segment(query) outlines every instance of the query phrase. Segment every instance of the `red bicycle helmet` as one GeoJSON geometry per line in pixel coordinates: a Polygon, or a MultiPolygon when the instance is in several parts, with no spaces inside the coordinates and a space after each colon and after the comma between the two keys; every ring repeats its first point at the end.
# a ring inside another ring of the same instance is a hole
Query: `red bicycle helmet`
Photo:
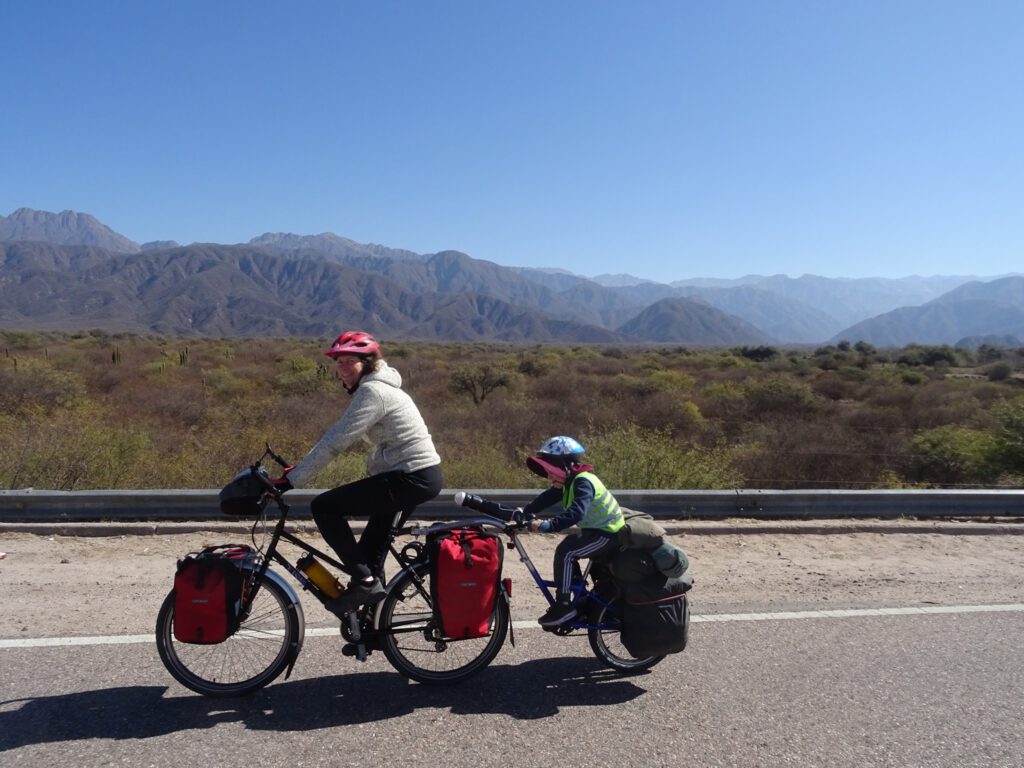
{"type": "Polygon", "coordinates": [[[323,353],[327,356],[333,358],[343,354],[352,354],[370,358],[377,358],[381,354],[379,344],[372,335],[359,331],[346,331],[337,338],[329,349],[323,353]]]}

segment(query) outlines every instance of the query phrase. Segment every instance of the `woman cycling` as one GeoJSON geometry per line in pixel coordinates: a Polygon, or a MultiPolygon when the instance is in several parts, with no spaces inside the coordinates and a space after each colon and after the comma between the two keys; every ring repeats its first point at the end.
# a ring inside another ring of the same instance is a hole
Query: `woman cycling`
{"type": "Polygon", "coordinates": [[[324,354],[334,359],[338,375],[352,400],[343,414],[301,461],[278,482],[284,487],[305,485],[330,461],[361,438],[373,447],[368,459],[369,476],[322,493],[311,501],[312,515],[326,542],[335,550],[353,579],[344,594],[325,603],[328,609],[340,616],[360,605],[378,603],[385,594],[380,578],[388,543],[388,535],[397,512],[410,509],[437,496],[442,488],[441,462],[423,418],[410,396],[401,389],[401,375],[382,358],[379,343],[369,334],[358,330],[342,333],[324,354]],[[369,515],[365,530],[357,543],[347,518],[354,515],[369,515]]]}

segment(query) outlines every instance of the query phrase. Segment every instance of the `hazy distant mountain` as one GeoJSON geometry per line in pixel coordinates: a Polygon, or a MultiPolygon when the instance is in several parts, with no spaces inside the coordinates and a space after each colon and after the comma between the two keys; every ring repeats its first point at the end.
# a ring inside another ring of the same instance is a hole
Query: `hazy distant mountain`
{"type": "MultiPolygon", "coordinates": [[[[785,275],[748,275],[735,279],[702,278],[674,281],[667,286],[673,290],[670,295],[697,297],[722,310],[749,322],[774,338],[793,343],[817,343],[858,322],[901,307],[919,305],[936,298],[954,288],[978,278],[966,276],[909,277],[900,279],[876,278],[827,278],[811,275],[792,278],[785,275]]],[[[666,297],[666,285],[657,283],[639,283],[626,287],[628,280],[623,279],[617,291],[629,291],[632,301],[649,303],[666,297]]]]}
{"type": "Polygon", "coordinates": [[[562,269],[535,268],[525,267],[511,267],[510,269],[522,276],[558,292],[570,289],[584,283],[592,282],[586,278],[562,269]]]}
{"type": "Polygon", "coordinates": [[[1011,335],[985,335],[983,336],[973,336],[965,337],[957,341],[954,346],[964,349],[976,350],[985,345],[993,347],[1012,348],[1019,348],[1024,346],[1024,337],[1019,337],[1011,335]]]}
{"type": "Polygon", "coordinates": [[[314,254],[331,258],[345,264],[353,260],[371,258],[394,260],[409,260],[418,261],[425,258],[415,252],[372,244],[361,244],[346,238],[330,233],[308,236],[285,233],[266,233],[250,240],[248,244],[278,253],[289,255],[314,254]]]}
{"type": "Polygon", "coordinates": [[[90,245],[117,252],[135,252],[139,250],[138,244],[115,232],[90,215],[67,210],[60,213],[53,213],[20,208],[7,217],[0,216],[0,241],[34,241],[65,245],[90,245]]]}
{"type": "Polygon", "coordinates": [[[974,278],[958,276],[913,277],[899,279],[879,278],[827,278],[811,275],[805,275],[794,279],[779,274],[757,282],[755,287],[798,300],[835,318],[841,328],[900,307],[921,305],[974,278]]]}
{"type": "MultiPolygon", "coordinates": [[[[641,309],[663,299],[683,297],[700,299],[719,310],[749,323],[762,331],[766,336],[792,343],[818,343],[843,327],[843,323],[827,313],[796,299],[770,290],[762,289],[742,280],[721,281],[721,286],[709,285],[717,281],[700,280],[691,285],[667,284],[646,282],[607,288],[616,296],[614,300],[604,299],[606,309],[603,318],[605,324],[616,327],[641,309]]],[[[585,289],[579,285],[573,289],[563,292],[563,296],[585,300],[585,289]]]]}
{"type": "Polygon", "coordinates": [[[0,327],[75,330],[84,328],[231,335],[270,333],[284,335],[331,334],[341,325],[365,327],[391,337],[469,340],[612,342],[623,338],[704,345],[766,343],[816,343],[864,332],[875,345],[902,344],[908,333],[921,341],[939,337],[945,343],[969,337],[1020,336],[1015,319],[1022,302],[1009,283],[997,298],[988,283],[969,286],[965,277],[839,279],[751,275],[735,279],[696,278],[667,285],[622,274],[589,279],[560,268],[540,269],[510,268],[453,251],[425,254],[356,242],[331,233],[310,236],[270,232],[239,245],[195,244],[183,247],[170,240],[137,245],[86,214],[41,212],[23,208],[0,221],[0,327]]]}
{"type": "Polygon", "coordinates": [[[625,336],[655,342],[670,342],[706,346],[771,343],[772,339],[748,323],[697,300],[686,298],[672,298],[659,301],[645,309],[617,330],[625,336]]]}
{"type": "Polygon", "coordinates": [[[622,337],[613,331],[595,326],[554,319],[491,297],[466,292],[448,296],[435,296],[435,302],[429,315],[408,329],[402,336],[410,338],[462,341],[489,339],[511,342],[536,341],[549,341],[587,343],[610,343],[622,341],[622,337]]]}
{"type": "Polygon", "coordinates": [[[741,285],[733,287],[693,287],[676,289],[686,295],[703,300],[715,307],[747,322],[764,332],[767,336],[793,343],[819,343],[825,337],[842,327],[836,318],[795,298],[750,285],[741,285]]]}
{"type": "Polygon", "coordinates": [[[856,324],[835,335],[833,341],[845,340],[853,342],[862,340],[877,346],[901,346],[911,343],[934,344],[954,344],[968,336],[1007,336],[1024,337],[1024,277],[1008,277],[987,282],[971,282],[954,289],[940,297],[921,306],[900,308],[856,324]]]}
{"type": "Polygon", "coordinates": [[[593,282],[606,287],[627,287],[654,283],[657,282],[641,278],[627,274],[620,273],[618,274],[601,274],[591,278],[593,282]]]}
{"type": "MultiPolygon", "coordinates": [[[[674,281],[669,284],[676,288],[699,287],[727,288],[751,285],[756,285],[768,279],[767,277],[759,275],[749,275],[739,278],[710,278],[706,277],[685,279],[674,281]]],[[[778,277],[786,277],[781,275],[778,277]]]]}

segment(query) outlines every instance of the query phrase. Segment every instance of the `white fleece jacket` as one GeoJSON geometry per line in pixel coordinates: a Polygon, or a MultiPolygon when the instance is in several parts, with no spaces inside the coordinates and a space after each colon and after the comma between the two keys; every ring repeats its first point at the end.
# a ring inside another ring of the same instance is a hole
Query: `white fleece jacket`
{"type": "Polygon", "coordinates": [[[372,446],[367,465],[370,476],[396,470],[411,472],[439,464],[440,460],[421,414],[409,395],[401,389],[402,380],[398,371],[381,361],[378,370],[365,375],[353,394],[351,402],[339,420],[329,429],[304,458],[287,476],[295,487],[302,487],[335,457],[361,438],[372,446]]]}

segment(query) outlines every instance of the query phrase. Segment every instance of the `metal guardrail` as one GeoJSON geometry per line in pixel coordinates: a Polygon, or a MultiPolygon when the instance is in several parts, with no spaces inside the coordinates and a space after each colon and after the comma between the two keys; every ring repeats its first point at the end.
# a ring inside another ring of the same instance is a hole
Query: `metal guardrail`
{"type": "MultiPolygon", "coordinates": [[[[689,520],[719,520],[737,518],[766,520],[883,519],[914,518],[918,519],[1024,517],[1024,490],[776,490],[736,489],[696,491],[652,490],[613,490],[616,497],[624,507],[642,510],[660,519],[689,520]]],[[[11,522],[194,521],[231,519],[218,512],[218,490],[105,490],[70,492],[39,490],[0,491],[0,523],[11,522]]],[[[418,507],[416,519],[456,519],[477,513],[456,506],[452,500],[453,491],[443,491],[439,497],[418,507]]],[[[538,489],[468,490],[509,506],[520,506],[537,495],[538,489]]],[[[320,490],[293,490],[287,496],[295,519],[310,519],[309,502],[320,490]]]]}

